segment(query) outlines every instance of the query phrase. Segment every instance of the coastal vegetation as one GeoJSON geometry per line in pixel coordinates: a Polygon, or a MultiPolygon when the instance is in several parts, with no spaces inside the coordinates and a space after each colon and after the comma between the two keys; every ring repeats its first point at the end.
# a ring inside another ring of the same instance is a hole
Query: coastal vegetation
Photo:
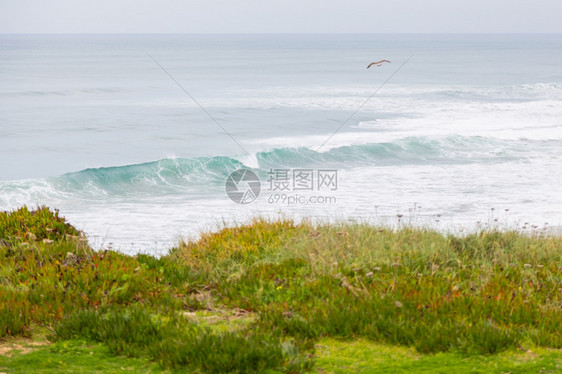
{"type": "Polygon", "coordinates": [[[143,254],[131,256],[111,250],[92,250],[84,234],[48,207],[23,208],[0,215],[0,372],[101,372],[118,372],[124,369],[136,372],[254,373],[435,372],[558,372],[562,364],[562,242],[561,236],[511,231],[484,230],[460,236],[404,225],[398,228],[378,227],[360,223],[318,224],[285,220],[256,219],[250,223],[203,234],[196,240],[183,241],[161,258],[143,254]]]}

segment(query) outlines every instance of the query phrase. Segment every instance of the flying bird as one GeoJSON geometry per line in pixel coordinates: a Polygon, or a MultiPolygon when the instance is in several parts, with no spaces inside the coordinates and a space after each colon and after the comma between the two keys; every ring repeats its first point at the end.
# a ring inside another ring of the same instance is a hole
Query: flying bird
{"type": "Polygon", "coordinates": [[[381,60],[379,61],[370,63],[367,67],[367,69],[374,65],[379,66],[380,66],[385,62],[390,63],[390,61],[386,60],[381,60]]]}

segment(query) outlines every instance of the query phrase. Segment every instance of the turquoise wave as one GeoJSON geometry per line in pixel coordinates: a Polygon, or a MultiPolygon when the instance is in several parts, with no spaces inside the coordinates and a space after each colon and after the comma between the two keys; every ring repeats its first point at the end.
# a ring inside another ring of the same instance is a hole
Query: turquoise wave
{"type": "MultiPolygon", "coordinates": [[[[143,195],[152,196],[191,192],[203,194],[224,189],[225,180],[230,173],[239,168],[248,166],[238,159],[225,156],[165,159],[158,161],[122,166],[94,168],[43,179],[0,183],[1,196],[20,196],[30,193],[39,197],[70,194],[86,198],[97,196],[114,196],[143,195]]],[[[295,148],[279,148],[256,153],[258,167],[254,169],[266,179],[269,169],[312,168],[334,168],[343,169],[352,167],[451,164],[493,162],[502,162],[519,158],[528,149],[522,141],[505,141],[481,137],[454,136],[441,139],[417,137],[408,138],[393,142],[343,146],[320,152],[307,147],[295,148]]]]}
{"type": "Polygon", "coordinates": [[[233,158],[222,156],[202,157],[189,159],[175,158],[168,158],[157,161],[130,165],[86,169],[78,172],[70,173],[51,179],[63,191],[82,190],[104,194],[121,194],[145,192],[151,193],[155,192],[154,188],[157,187],[159,193],[167,193],[188,188],[195,185],[208,184],[215,184],[219,181],[224,181],[225,176],[232,171],[245,166],[242,162],[233,158]]]}

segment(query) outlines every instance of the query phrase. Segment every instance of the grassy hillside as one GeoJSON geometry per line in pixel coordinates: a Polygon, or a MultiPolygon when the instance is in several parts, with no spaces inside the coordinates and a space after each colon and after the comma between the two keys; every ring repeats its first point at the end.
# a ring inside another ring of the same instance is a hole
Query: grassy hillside
{"type": "Polygon", "coordinates": [[[251,224],[203,234],[198,241],[181,243],[166,256],[157,259],[148,255],[128,256],[112,251],[92,251],[83,235],[55,212],[43,207],[31,212],[25,207],[13,212],[0,213],[0,338],[4,339],[0,353],[0,371],[57,370],[42,366],[46,362],[68,362],[67,372],[119,371],[119,365],[135,372],[184,371],[207,373],[244,372],[402,372],[438,372],[453,369],[457,372],[527,372],[531,371],[556,372],[562,363],[562,237],[522,235],[516,232],[485,231],[460,237],[414,228],[391,229],[358,224],[316,226],[304,222],[256,220],[251,224]],[[77,362],[68,359],[73,355],[81,357],[77,362]]]}

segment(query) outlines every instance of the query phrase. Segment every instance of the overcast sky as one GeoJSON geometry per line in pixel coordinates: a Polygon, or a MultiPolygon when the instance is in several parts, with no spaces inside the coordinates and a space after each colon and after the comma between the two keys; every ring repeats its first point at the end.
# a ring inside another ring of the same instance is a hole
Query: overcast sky
{"type": "Polygon", "coordinates": [[[0,0],[0,33],[476,33],[519,33],[523,32],[540,33],[562,33],[562,0],[356,0],[0,0]]]}

